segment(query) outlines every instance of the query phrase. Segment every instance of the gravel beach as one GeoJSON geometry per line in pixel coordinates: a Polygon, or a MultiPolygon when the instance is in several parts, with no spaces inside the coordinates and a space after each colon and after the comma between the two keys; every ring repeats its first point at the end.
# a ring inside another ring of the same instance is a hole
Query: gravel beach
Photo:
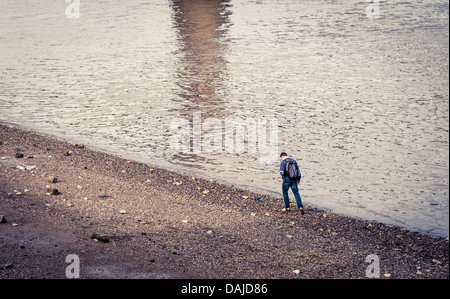
{"type": "Polygon", "coordinates": [[[256,278],[366,278],[366,271],[371,265],[371,254],[379,258],[379,277],[385,279],[408,278],[449,278],[449,238],[435,238],[379,223],[336,215],[307,205],[303,216],[295,209],[286,215],[279,212],[283,206],[282,199],[254,193],[216,182],[183,175],[92,150],[88,146],[71,144],[53,138],[6,125],[0,125],[0,221],[0,278],[66,278],[67,256],[74,253],[80,260],[80,278],[214,278],[256,278]]]}

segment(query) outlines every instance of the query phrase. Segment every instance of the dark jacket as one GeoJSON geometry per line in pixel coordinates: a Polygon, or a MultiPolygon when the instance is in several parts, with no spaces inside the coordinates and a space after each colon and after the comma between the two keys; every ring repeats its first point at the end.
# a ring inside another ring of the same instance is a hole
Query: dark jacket
{"type": "Polygon", "coordinates": [[[301,173],[299,167],[297,163],[294,159],[288,157],[281,162],[280,167],[280,175],[284,178],[285,178],[286,172],[287,161],[293,161],[296,167],[297,167],[297,171],[298,175],[297,181],[300,181],[301,179],[301,173]]]}

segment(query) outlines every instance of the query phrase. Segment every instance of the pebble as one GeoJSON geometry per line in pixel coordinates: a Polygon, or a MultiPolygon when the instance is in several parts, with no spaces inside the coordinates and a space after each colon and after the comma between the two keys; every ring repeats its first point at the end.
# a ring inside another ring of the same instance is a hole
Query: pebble
{"type": "Polygon", "coordinates": [[[298,270],[293,270],[293,273],[298,275],[299,273],[300,275],[300,270],[296,269],[298,270]]]}
{"type": "Polygon", "coordinates": [[[122,214],[127,214],[127,211],[125,210],[120,210],[119,213],[122,214]]]}
{"type": "Polygon", "coordinates": [[[53,176],[49,176],[48,178],[48,182],[53,183],[57,183],[57,178],[53,176]]]}
{"type": "Polygon", "coordinates": [[[13,227],[17,227],[20,226],[16,223],[13,223],[12,226],[13,227]]]}
{"type": "Polygon", "coordinates": [[[59,193],[58,189],[54,188],[50,188],[48,189],[47,190],[47,195],[58,195],[59,193]]]}
{"type": "Polygon", "coordinates": [[[9,263],[7,264],[1,264],[0,266],[0,270],[8,269],[13,267],[13,264],[9,263]]]}
{"type": "Polygon", "coordinates": [[[291,235],[286,235],[287,238],[293,238],[293,236],[291,235]]]}
{"type": "Polygon", "coordinates": [[[109,237],[105,234],[93,233],[91,237],[91,239],[95,239],[93,240],[98,241],[105,243],[108,243],[109,241],[109,237]]]}
{"type": "Polygon", "coordinates": [[[391,276],[391,274],[387,273],[386,273],[383,275],[387,278],[390,278],[391,276]]]}
{"type": "Polygon", "coordinates": [[[435,259],[433,259],[432,262],[436,264],[440,265],[441,263],[439,260],[435,259]]]}
{"type": "Polygon", "coordinates": [[[64,152],[64,156],[68,156],[72,155],[73,152],[70,150],[68,150],[64,152]]]}
{"type": "Polygon", "coordinates": [[[7,221],[4,215],[0,215],[0,223],[6,223],[7,221]]]}
{"type": "Polygon", "coordinates": [[[75,205],[71,202],[67,202],[66,206],[68,207],[72,207],[75,205]]]}

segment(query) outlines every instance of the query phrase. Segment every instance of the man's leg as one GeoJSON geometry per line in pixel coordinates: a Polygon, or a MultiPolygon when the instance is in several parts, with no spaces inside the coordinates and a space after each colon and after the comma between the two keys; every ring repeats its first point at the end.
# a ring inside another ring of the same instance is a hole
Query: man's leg
{"type": "Polygon", "coordinates": [[[299,208],[303,208],[302,201],[299,192],[298,185],[297,181],[296,181],[292,183],[292,187],[291,187],[295,197],[298,207],[299,208]]]}
{"type": "Polygon", "coordinates": [[[289,186],[290,185],[289,182],[286,182],[286,179],[283,179],[282,187],[283,195],[285,206],[286,209],[290,208],[289,198],[288,194],[289,186]]]}

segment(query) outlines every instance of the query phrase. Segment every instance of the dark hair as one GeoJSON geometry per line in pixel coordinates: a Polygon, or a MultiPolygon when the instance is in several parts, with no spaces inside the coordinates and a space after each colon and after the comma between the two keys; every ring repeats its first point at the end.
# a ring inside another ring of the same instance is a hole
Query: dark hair
{"type": "Polygon", "coordinates": [[[280,155],[280,158],[284,156],[288,156],[286,152],[282,152],[280,155]]]}

